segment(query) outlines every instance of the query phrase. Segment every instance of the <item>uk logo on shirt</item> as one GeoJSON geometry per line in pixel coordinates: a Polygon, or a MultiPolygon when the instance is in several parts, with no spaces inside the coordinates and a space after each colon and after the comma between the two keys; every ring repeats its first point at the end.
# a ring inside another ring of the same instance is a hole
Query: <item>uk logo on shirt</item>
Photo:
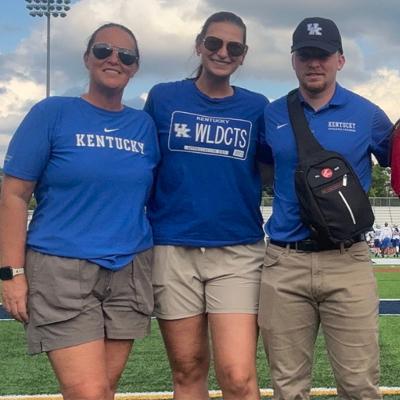
{"type": "Polygon", "coordinates": [[[169,135],[168,146],[171,151],[179,151],[233,158],[242,160],[246,159],[250,144],[250,140],[252,125],[251,121],[232,118],[202,115],[180,111],[175,111],[172,115],[169,135]]]}

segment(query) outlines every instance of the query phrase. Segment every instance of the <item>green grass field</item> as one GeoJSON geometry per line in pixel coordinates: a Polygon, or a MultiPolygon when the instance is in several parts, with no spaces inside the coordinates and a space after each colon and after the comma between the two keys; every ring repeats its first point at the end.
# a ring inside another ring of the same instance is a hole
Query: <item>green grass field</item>
{"type": "MultiPolygon", "coordinates": [[[[24,330],[20,324],[14,321],[2,321],[0,327],[0,395],[42,394],[59,392],[58,386],[45,355],[30,357],[25,354],[24,330]]],[[[119,392],[143,392],[172,391],[171,378],[168,363],[157,323],[153,321],[152,332],[151,336],[136,343],[134,349],[120,383],[119,392]]],[[[381,386],[400,386],[400,317],[386,316],[380,316],[381,372],[381,386]]],[[[328,362],[322,337],[318,337],[313,378],[313,387],[335,387],[334,379],[328,362]]],[[[400,298],[400,272],[376,272],[380,298],[400,298]]],[[[263,349],[260,340],[257,359],[260,388],[271,388],[270,378],[263,349]]],[[[219,389],[212,371],[210,377],[210,389],[219,389]]],[[[400,400],[400,396],[385,396],[389,400],[400,400]]]]}
{"type": "MultiPolygon", "coordinates": [[[[25,354],[24,333],[21,325],[13,321],[5,321],[0,324],[1,339],[0,350],[1,357],[0,362],[1,380],[0,395],[9,395],[58,393],[58,386],[45,355],[30,357],[25,354]]],[[[137,343],[120,382],[119,392],[171,391],[172,387],[168,363],[156,321],[154,322],[151,336],[137,343]]],[[[399,386],[400,359],[400,317],[380,317],[381,367],[382,371],[381,386],[399,386]]],[[[322,337],[318,337],[313,380],[313,387],[334,387],[334,379],[326,355],[322,337]]],[[[271,387],[270,379],[264,353],[260,342],[257,359],[260,387],[265,388],[271,387]]],[[[210,373],[210,389],[218,389],[214,374],[210,373]]],[[[391,396],[392,400],[400,397],[391,396]]]]}
{"type": "MultiPolygon", "coordinates": [[[[400,299],[400,273],[398,272],[376,272],[375,275],[378,283],[379,297],[383,299],[400,299]]],[[[376,269],[379,271],[379,267],[376,269]]]]}

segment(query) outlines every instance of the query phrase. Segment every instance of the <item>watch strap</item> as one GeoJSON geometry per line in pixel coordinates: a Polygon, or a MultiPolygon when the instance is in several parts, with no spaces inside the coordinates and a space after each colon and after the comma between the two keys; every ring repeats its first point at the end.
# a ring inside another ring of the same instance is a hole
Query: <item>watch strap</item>
{"type": "Polygon", "coordinates": [[[13,277],[18,276],[16,275],[21,275],[25,273],[25,269],[22,267],[20,268],[12,268],[13,273],[13,277]]]}

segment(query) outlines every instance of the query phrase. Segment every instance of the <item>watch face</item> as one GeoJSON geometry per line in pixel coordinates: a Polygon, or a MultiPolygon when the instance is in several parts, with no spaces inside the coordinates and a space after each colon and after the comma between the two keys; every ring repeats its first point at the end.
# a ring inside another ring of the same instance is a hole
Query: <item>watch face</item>
{"type": "Polygon", "coordinates": [[[9,267],[2,267],[4,268],[0,268],[0,279],[3,280],[11,280],[13,277],[12,269],[9,267]]]}

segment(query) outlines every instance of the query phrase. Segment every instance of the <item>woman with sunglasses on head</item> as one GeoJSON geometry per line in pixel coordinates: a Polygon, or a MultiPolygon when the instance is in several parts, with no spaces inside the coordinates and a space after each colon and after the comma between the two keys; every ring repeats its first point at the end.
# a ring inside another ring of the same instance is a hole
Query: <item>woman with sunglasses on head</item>
{"type": "Polygon", "coordinates": [[[229,12],[218,12],[208,18],[196,39],[195,48],[201,62],[196,78],[177,82],[158,84],[150,92],[144,109],[154,118],[158,131],[162,158],[158,168],[154,192],[149,203],[148,212],[154,235],[153,287],[155,295],[155,311],[164,339],[173,375],[175,400],[208,400],[208,373],[210,361],[209,338],[210,333],[217,379],[225,400],[254,400],[259,398],[255,359],[258,331],[256,319],[258,307],[259,282],[264,251],[264,236],[260,211],[261,187],[257,161],[262,128],[263,111],[268,101],[265,97],[230,84],[230,77],[243,62],[247,51],[246,28],[241,18],[229,12]]]}
{"type": "Polygon", "coordinates": [[[0,232],[1,276],[3,280],[3,304],[15,319],[25,323],[29,354],[46,352],[59,381],[63,398],[67,400],[113,400],[118,381],[130,353],[134,339],[146,336],[149,332],[153,301],[150,272],[152,239],[151,229],[144,211],[153,179],[153,172],[159,157],[157,137],[153,121],[146,113],[122,105],[122,98],[125,87],[138,70],[139,54],[135,35],[123,25],[109,23],[98,28],[91,36],[83,59],[90,76],[88,92],[79,97],[51,97],[36,104],[21,123],[10,144],[5,163],[0,208],[0,232]],[[27,206],[34,191],[37,204],[27,235],[26,230],[27,206]]]}

